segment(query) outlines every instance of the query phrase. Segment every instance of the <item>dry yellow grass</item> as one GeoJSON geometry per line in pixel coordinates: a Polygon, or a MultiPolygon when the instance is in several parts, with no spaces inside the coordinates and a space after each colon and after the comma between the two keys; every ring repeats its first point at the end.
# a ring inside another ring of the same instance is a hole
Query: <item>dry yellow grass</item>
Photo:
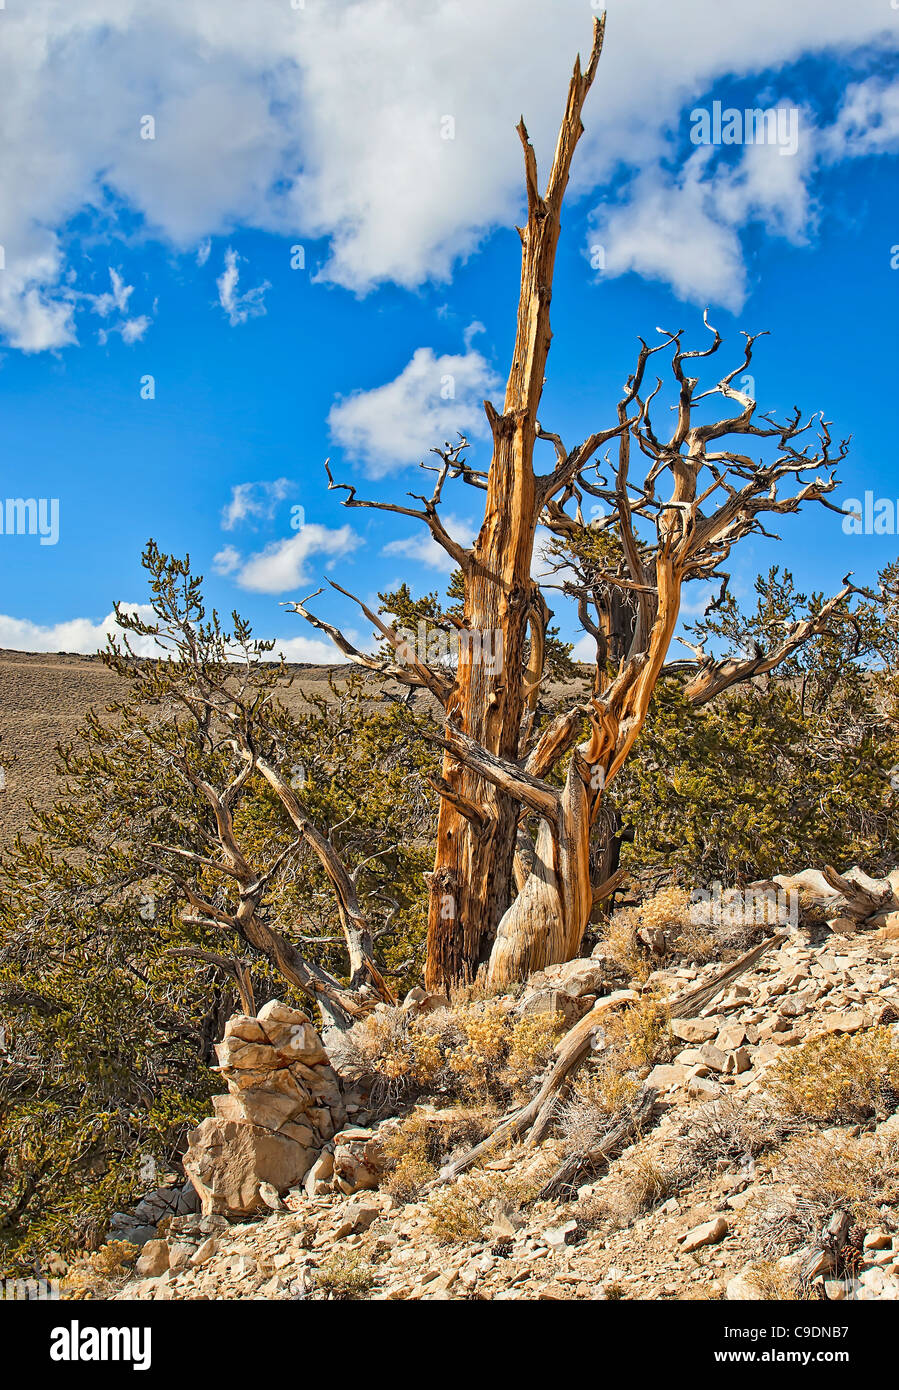
{"type": "Polygon", "coordinates": [[[72,1261],[60,1288],[64,1299],[84,1300],[104,1300],[109,1298],[127,1278],[140,1252],[138,1247],[127,1241],[107,1241],[97,1250],[72,1261]]]}
{"type": "Polygon", "coordinates": [[[781,1058],[769,1076],[768,1089],[777,1106],[787,1114],[822,1123],[848,1123],[883,1117],[894,1110],[899,1099],[899,1044],[892,1029],[878,1026],[853,1035],[836,1034],[814,1039],[781,1058]]]}

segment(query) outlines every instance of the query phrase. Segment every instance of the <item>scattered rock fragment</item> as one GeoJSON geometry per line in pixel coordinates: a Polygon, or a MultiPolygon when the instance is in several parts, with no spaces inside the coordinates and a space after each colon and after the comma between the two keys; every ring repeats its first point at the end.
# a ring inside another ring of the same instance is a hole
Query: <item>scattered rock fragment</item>
{"type": "Polygon", "coordinates": [[[721,1242],[728,1233],[728,1224],[726,1219],[721,1215],[712,1220],[695,1227],[680,1238],[683,1251],[689,1253],[698,1249],[721,1242]]]}
{"type": "Polygon", "coordinates": [[[153,1278],[160,1275],[169,1268],[169,1249],[166,1241],[158,1239],[152,1239],[145,1244],[136,1262],[135,1271],[139,1278],[153,1278]]]}

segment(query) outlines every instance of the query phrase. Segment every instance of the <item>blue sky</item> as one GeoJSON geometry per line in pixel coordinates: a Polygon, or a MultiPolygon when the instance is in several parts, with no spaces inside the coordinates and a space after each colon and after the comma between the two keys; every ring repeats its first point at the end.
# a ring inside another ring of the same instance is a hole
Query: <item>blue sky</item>
{"type": "MultiPolygon", "coordinates": [[[[457,428],[472,433],[474,458],[486,463],[481,397],[501,399],[512,340],[519,268],[514,218],[521,215],[520,151],[513,123],[523,109],[545,171],[574,51],[588,47],[592,8],[581,0],[430,3],[407,0],[243,5],[237,0],[157,0],[150,15],[132,0],[48,0],[22,11],[11,1],[0,15],[0,115],[5,135],[0,200],[0,384],[3,401],[3,497],[59,498],[59,542],[47,546],[31,535],[0,536],[0,645],[35,650],[96,650],[114,600],[145,601],[139,556],[148,536],[176,554],[189,550],[216,607],[241,610],[292,659],[328,660],[328,648],[277,605],[310,592],[329,573],[365,599],[405,578],[417,593],[443,584],[448,567],[412,521],[343,508],[326,487],[323,460],[366,495],[392,501],[424,488],[414,461],[457,428]]],[[[724,334],[728,369],[740,358],[740,330],[766,330],[752,367],[761,408],[821,410],[853,444],[834,498],[899,498],[893,423],[897,361],[899,85],[899,10],[887,0],[782,4],[611,2],[606,42],[564,224],[553,303],[554,338],[541,419],[570,445],[612,420],[619,389],[635,359],[637,335],[682,327],[704,347],[703,307],[724,334]],[[795,109],[796,153],[771,145],[698,146],[690,141],[693,110],[795,109]]],[[[778,527],[786,544],[748,541],[731,564],[738,593],[771,563],[788,563],[802,585],[832,591],[848,569],[867,582],[899,552],[895,534],[845,536],[839,517],[817,508],[778,527]]],[[[461,487],[444,506],[463,541],[476,526],[479,495],[461,487]]],[[[368,625],[343,599],[324,595],[317,610],[367,641],[368,625]]],[[[578,634],[559,606],[565,635],[578,634]]]]}

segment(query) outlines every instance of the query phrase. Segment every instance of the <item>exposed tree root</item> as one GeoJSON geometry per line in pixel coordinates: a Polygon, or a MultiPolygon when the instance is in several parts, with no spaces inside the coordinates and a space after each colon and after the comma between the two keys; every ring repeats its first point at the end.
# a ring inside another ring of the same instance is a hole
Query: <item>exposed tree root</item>
{"type": "MultiPolygon", "coordinates": [[[[586,1058],[601,1020],[611,1012],[637,1002],[640,996],[633,990],[619,992],[598,1001],[589,1012],[568,1031],[557,1046],[555,1061],[536,1095],[524,1106],[505,1118],[489,1136],[469,1151],[443,1168],[431,1188],[449,1182],[506,1143],[523,1136],[529,1131],[528,1144],[534,1146],[541,1142],[550,1128],[563,1087],[586,1058]]],[[[782,933],[767,939],[718,972],[704,985],[676,996],[666,1001],[671,1017],[695,1017],[722,989],[755,964],[766,951],[787,939],[782,933]]]]}

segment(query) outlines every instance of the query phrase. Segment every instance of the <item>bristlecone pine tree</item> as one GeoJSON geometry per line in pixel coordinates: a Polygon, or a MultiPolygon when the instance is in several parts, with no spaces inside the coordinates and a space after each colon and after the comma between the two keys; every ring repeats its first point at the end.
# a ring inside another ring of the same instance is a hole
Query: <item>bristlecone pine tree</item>
{"type": "Polygon", "coordinates": [[[685,350],[680,329],[650,348],[643,339],[613,422],[570,449],[538,419],[551,336],[550,306],[563,200],[582,126],[581,114],[600,61],[605,17],[596,21],[589,63],[576,62],[545,193],[540,190],[535,156],[523,119],[518,130],[524,152],[527,205],[515,347],[502,410],[484,402],[494,444],[488,469],[475,469],[466,458],[467,440],[437,450],[436,486],[419,508],[360,499],[350,485],[328,482],[346,492],[345,505],[390,511],[422,520],[461,570],[462,611],[458,663],[449,677],[411,648],[405,635],[355,599],[393,651],[388,658],[364,653],[306,607],[313,595],[294,604],[295,611],[331,637],[348,658],[430,692],[445,709],[438,844],[430,889],[426,982],[434,988],[473,977],[483,967],[489,986],[500,986],[577,954],[594,905],[610,888],[591,879],[591,830],[598,821],[603,796],[639,737],[658,679],[676,669],[686,680],[686,697],[696,704],[775,668],[847,606],[853,585],[790,626],[769,648],[718,660],[699,646],[692,660],[666,665],[687,582],[728,580],[721,568],[737,541],[764,531],[762,516],[796,512],[803,503],[823,503],[837,484],[832,468],[846,455],[846,441],[835,448],[824,416],[803,417],[798,409],[780,423],[735,384],[748,371],[757,335],[747,335],[741,361],[706,390],[689,373],[696,360],[715,358],[723,339],[704,317],[712,342],[702,350],[685,350]],[[538,716],[550,611],[543,590],[557,586],[577,603],[581,624],[597,643],[592,696],[542,722],[538,716]],[[439,514],[445,485],[458,480],[486,494],[483,523],[471,549],[450,536],[439,514]],[[545,527],[581,558],[558,586],[540,585],[532,576],[537,525],[545,527]],[[673,431],[659,431],[652,410],[663,381],[645,382],[652,357],[668,353],[676,400],[673,431]],[[535,442],[552,444],[556,461],[548,473],[535,472],[535,442]],[[598,521],[583,521],[583,494],[599,499],[606,514],[598,521]],[[568,759],[562,790],[546,779],[568,759]],[[716,396],[725,404],[720,418],[704,406],[716,396]]]}

